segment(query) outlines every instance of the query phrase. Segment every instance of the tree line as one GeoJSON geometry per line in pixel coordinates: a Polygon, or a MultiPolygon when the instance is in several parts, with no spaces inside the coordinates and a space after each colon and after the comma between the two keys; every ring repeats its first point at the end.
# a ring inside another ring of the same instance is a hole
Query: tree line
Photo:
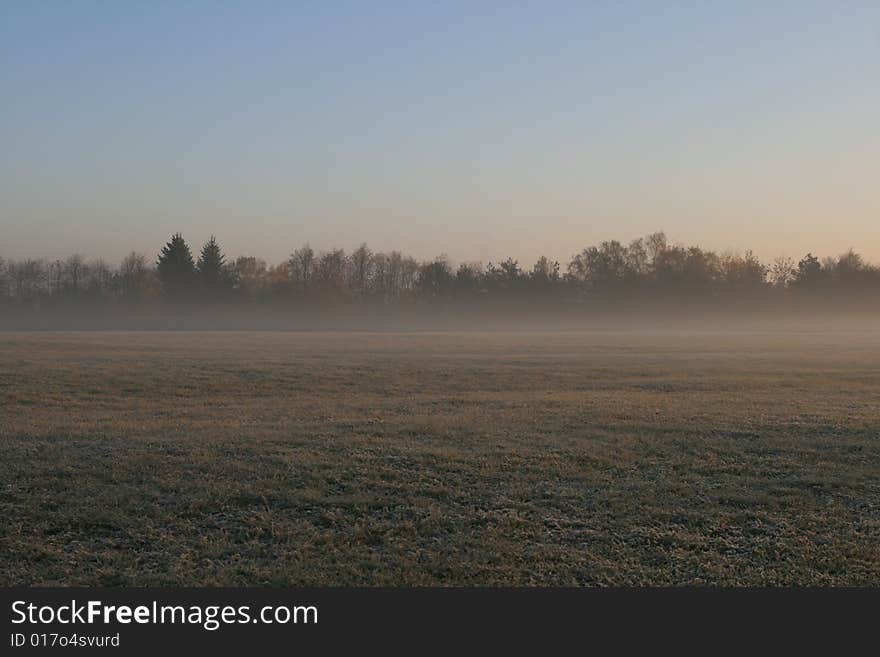
{"type": "Polygon", "coordinates": [[[0,308],[38,312],[46,308],[96,305],[118,309],[251,305],[293,309],[372,306],[377,308],[434,306],[442,308],[549,307],[572,309],[602,309],[662,306],[667,307],[774,307],[780,304],[804,304],[816,307],[847,305],[863,310],[880,309],[880,269],[853,251],[821,259],[809,253],[797,261],[783,256],[767,264],[748,251],[744,254],[721,254],[698,247],[671,243],[661,231],[625,244],[612,240],[581,250],[564,267],[545,256],[527,268],[512,258],[486,264],[465,262],[455,265],[445,256],[421,262],[398,251],[374,252],[365,243],[349,253],[339,248],[316,252],[307,244],[293,251],[287,260],[274,266],[249,255],[229,260],[213,235],[195,256],[181,234],[173,235],[154,260],[133,251],[117,266],[76,255],[60,260],[0,258],[0,308]]]}

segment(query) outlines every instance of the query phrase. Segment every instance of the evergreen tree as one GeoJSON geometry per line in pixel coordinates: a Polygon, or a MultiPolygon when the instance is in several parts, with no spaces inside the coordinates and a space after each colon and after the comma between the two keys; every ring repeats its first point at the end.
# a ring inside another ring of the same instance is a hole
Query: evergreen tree
{"type": "Polygon", "coordinates": [[[175,233],[172,238],[162,249],[158,257],[157,268],[163,294],[167,299],[180,300],[191,295],[194,291],[196,279],[196,271],[190,249],[180,233],[175,233]]]}
{"type": "Polygon", "coordinates": [[[225,256],[222,252],[213,234],[206,244],[202,248],[197,265],[197,270],[202,288],[207,297],[215,299],[231,288],[231,279],[225,256]]]}

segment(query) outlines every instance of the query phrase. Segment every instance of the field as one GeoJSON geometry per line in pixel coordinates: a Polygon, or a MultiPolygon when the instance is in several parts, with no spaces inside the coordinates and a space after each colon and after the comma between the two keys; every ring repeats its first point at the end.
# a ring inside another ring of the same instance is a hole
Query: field
{"type": "Polygon", "coordinates": [[[880,330],[830,332],[769,330],[546,333],[0,333],[0,584],[81,585],[880,585],[880,330]]]}

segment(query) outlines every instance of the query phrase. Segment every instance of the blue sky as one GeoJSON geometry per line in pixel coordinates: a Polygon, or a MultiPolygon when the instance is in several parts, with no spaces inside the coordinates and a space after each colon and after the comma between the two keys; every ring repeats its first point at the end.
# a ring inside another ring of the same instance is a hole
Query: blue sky
{"type": "Polygon", "coordinates": [[[179,231],[197,245],[214,232],[232,255],[247,253],[279,261],[300,243],[351,248],[365,240],[375,249],[399,248],[425,258],[446,251],[455,260],[493,260],[511,255],[527,263],[543,253],[562,260],[591,243],[664,229],[673,239],[723,250],[752,248],[761,256],[837,253],[851,246],[880,261],[880,2],[238,2],[0,2],[0,6],[0,256],[83,254],[117,260],[132,248],[153,255],[172,231],[179,231]]]}

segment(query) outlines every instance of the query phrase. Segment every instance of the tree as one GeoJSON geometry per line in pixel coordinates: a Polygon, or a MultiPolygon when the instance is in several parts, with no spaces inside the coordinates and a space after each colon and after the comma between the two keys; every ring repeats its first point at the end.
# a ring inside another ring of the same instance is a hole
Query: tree
{"type": "Polygon", "coordinates": [[[63,291],[70,296],[75,297],[79,295],[82,291],[82,284],[88,273],[88,267],[83,257],[79,254],[75,254],[64,261],[62,269],[62,281],[63,291]]]}
{"type": "Polygon", "coordinates": [[[632,241],[625,251],[626,265],[629,270],[638,276],[643,277],[649,273],[649,261],[648,250],[646,246],[646,241],[643,237],[632,241]]]}
{"type": "Polygon", "coordinates": [[[481,263],[461,263],[456,272],[453,286],[455,299],[471,303],[479,299],[484,292],[483,286],[484,270],[481,263]]]}
{"type": "Polygon", "coordinates": [[[64,292],[64,266],[61,261],[56,259],[55,261],[48,264],[47,269],[47,279],[49,294],[60,298],[64,292]]]}
{"type": "Polygon", "coordinates": [[[373,254],[364,242],[363,244],[350,254],[349,259],[349,278],[351,290],[354,296],[359,299],[365,297],[367,292],[370,279],[373,261],[373,254]]]}
{"type": "Polygon", "coordinates": [[[858,281],[866,271],[867,267],[862,257],[851,248],[848,251],[840,255],[834,265],[833,271],[835,277],[842,282],[849,282],[858,281]]]}
{"type": "Polygon", "coordinates": [[[664,232],[660,231],[652,234],[644,238],[643,245],[645,249],[647,258],[651,261],[652,266],[656,267],[664,252],[669,248],[667,238],[664,232]]]}
{"type": "MultiPolygon", "coordinates": [[[[712,251],[707,251],[695,246],[687,248],[682,270],[682,282],[688,291],[700,290],[705,291],[714,289],[723,277],[725,260],[712,251]]],[[[757,261],[750,257],[746,261],[735,260],[745,263],[746,277],[755,274],[752,268],[757,261]]],[[[764,278],[763,265],[756,276],[762,283],[764,278]]]]}
{"type": "Polygon", "coordinates": [[[114,273],[110,266],[102,259],[91,261],[86,270],[87,277],[84,286],[86,294],[93,300],[100,300],[106,298],[112,298],[114,295],[114,273]]]}
{"type": "Polygon", "coordinates": [[[410,256],[400,256],[399,252],[392,252],[393,257],[396,253],[399,257],[399,269],[397,299],[405,298],[412,299],[415,297],[416,287],[419,279],[420,265],[415,259],[410,256]]]}
{"type": "Polygon", "coordinates": [[[444,255],[436,258],[432,261],[423,263],[418,272],[418,297],[433,302],[447,301],[452,291],[454,278],[448,258],[444,255]]]}
{"type": "Polygon", "coordinates": [[[517,261],[512,258],[508,258],[497,265],[490,262],[487,266],[484,276],[488,295],[493,298],[504,298],[508,300],[515,298],[520,288],[520,284],[525,281],[526,277],[519,266],[517,261]]]}
{"type": "Polygon", "coordinates": [[[322,301],[332,303],[343,300],[346,296],[346,256],[343,249],[334,249],[320,254],[314,269],[315,288],[322,301]]]}
{"type": "Polygon", "coordinates": [[[162,292],[166,299],[177,301],[184,300],[193,294],[197,278],[195,264],[189,247],[180,233],[175,233],[172,238],[162,249],[158,257],[157,266],[162,292]]]}
{"type": "Polygon", "coordinates": [[[547,301],[557,296],[561,291],[560,264],[556,261],[552,261],[545,256],[541,256],[535,263],[531,271],[528,275],[528,279],[533,297],[547,301]]]}
{"type": "Polygon", "coordinates": [[[146,256],[133,251],[123,259],[118,272],[119,280],[119,294],[126,303],[137,303],[157,295],[156,279],[155,272],[149,267],[146,256]]]}
{"type": "Polygon", "coordinates": [[[292,286],[290,281],[289,262],[284,262],[267,269],[264,276],[265,283],[264,288],[264,294],[276,301],[289,299],[292,286]]]}
{"type": "Polygon", "coordinates": [[[308,293],[314,276],[315,264],[315,255],[313,250],[307,242],[303,247],[294,251],[288,261],[288,269],[291,281],[296,291],[299,295],[304,296],[308,293]]]}
{"type": "Polygon", "coordinates": [[[252,256],[240,256],[235,261],[232,267],[232,275],[235,289],[240,295],[249,300],[255,300],[262,294],[267,284],[268,269],[265,261],[252,256]]]}
{"type": "Polygon", "coordinates": [[[33,259],[28,259],[18,262],[9,262],[7,266],[8,274],[17,301],[33,301],[45,292],[45,285],[47,277],[47,266],[43,260],[33,259]]]}
{"type": "Polygon", "coordinates": [[[419,265],[412,257],[404,256],[400,251],[393,251],[388,255],[387,278],[386,288],[388,300],[397,301],[404,297],[412,297],[418,275],[419,265]]]}
{"type": "Polygon", "coordinates": [[[794,282],[799,286],[805,288],[813,288],[825,277],[823,268],[818,258],[812,255],[812,253],[808,253],[805,257],[800,260],[798,264],[794,282]]]}
{"type": "Polygon", "coordinates": [[[555,282],[559,280],[560,276],[559,274],[560,266],[557,261],[552,261],[545,256],[540,256],[534,265],[530,273],[531,279],[542,283],[555,282]]]}
{"type": "Polygon", "coordinates": [[[390,265],[389,257],[382,253],[377,253],[373,255],[372,262],[371,275],[369,279],[369,295],[373,301],[383,303],[387,302],[390,265]]]}
{"type": "Polygon", "coordinates": [[[206,299],[216,300],[222,297],[232,289],[232,278],[226,264],[226,259],[213,234],[202,248],[196,268],[201,286],[206,299]]]}
{"type": "Polygon", "coordinates": [[[784,256],[780,256],[775,259],[769,271],[770,282],[777,288],[785,288],[789,286],[795,278],[797,271],[795,268],[794,262],[790,257],[784,256]]]}
{"type": "Polygon", "coordinates": [[[722,268],[725,284],[730,287],[740,292],[746,292],[750,290],[757,290],[765,287],[767,283],[767,267],[758,260],[751,251],[746,251],[743,256],[728,256],[722,259],[722,268]]]}
{"type": "Polygon", "coordinates": [[[574,280],[583,284],[589,290],[606,290],[629,278],[630,269],[627,264],[628,260],[626,248],[617,240],[603,242],[598,248],[593,246],[583,250],[580,254],[574,256],[568,267],[569,277],[574,280]]]}

